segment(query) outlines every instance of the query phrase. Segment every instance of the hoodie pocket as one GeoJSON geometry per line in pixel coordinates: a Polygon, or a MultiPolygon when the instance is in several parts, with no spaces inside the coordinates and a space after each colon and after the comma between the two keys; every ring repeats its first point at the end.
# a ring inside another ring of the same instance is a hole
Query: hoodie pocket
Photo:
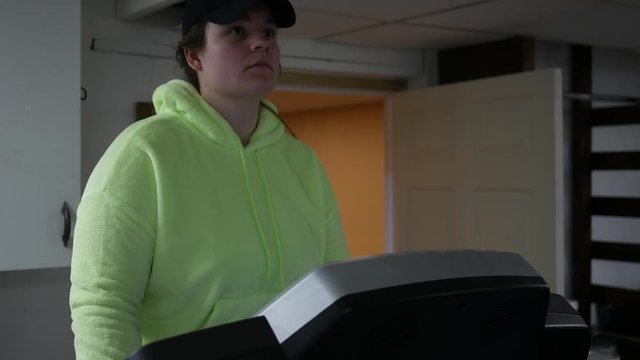
{"type": "Polygon", "coordinates": [[[214,306],[206,322],[205,328],[249,318],[254,316],[265,306],[279,294],[277,293],[269,293],[265,294],[252,295],[239,298],[221,298],[214,306]]]}

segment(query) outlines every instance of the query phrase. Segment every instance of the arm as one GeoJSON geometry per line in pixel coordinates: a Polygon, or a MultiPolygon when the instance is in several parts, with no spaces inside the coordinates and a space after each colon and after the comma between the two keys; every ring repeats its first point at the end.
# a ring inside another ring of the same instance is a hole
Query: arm
{"type": "Polygon", "coordinates": [[[96,168],[87,186],[78,210],[78,218],[75,230],[71,274],[70,304],[72,319],[72,329],[75,335],[74,343],[78,360],[124,359],[141,345],[138,316],[152,261],[155,233],[155,186],[152,167],[147,156],[141,152],[119,151],[107,151],[96,168]]]}

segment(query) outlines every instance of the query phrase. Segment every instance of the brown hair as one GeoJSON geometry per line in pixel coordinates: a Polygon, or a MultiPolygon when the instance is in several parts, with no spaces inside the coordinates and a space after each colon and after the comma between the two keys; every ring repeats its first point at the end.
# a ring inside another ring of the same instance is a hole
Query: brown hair
{"type": "Polygon", "coordinates": [[[184,72],[189,83],[191,83],[199,92],[199,83],[197,73],[188,63],[185,54],[185,50],[199,51],[203,49],[205,45],[206,39],[205,33],[206,25],[206,21],[201,21],[192,26],[189,30],[178,43],[175,55],[178,65],[184,72]]]}

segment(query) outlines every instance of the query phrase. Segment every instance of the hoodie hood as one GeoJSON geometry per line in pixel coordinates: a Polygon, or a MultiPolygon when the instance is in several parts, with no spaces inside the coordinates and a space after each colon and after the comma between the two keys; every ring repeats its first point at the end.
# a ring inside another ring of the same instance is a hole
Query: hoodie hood
{"type": "MultiPolygon", "coordinates": [[[[212,141],[222,146],[242,147],[241,141],[226,119],[211,106],[205,100],[191,84],[183,80],[172,80],[156,88],[153,97],[153,103],[157,114],[174,114],[196,128],[212,141]]],[[[272,144],[280,139],[284,134],[284,126],[279,119],[276,106],[270,102],[263,99],[260,104],[258,124],[245,150],[254,151],[272,144]]]]}

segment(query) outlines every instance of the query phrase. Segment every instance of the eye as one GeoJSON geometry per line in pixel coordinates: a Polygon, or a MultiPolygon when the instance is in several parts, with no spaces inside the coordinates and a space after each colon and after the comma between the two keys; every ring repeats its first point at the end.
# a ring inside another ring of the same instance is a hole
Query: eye
{"type": "Polygon", "coordinates": [[[264,30],[265,37],[266,36],[270,38],[275,38],[277,35],[277,29],[275,28],[268,28],[264,30]]]}
{"type": "Polygon", "coordinates": [[[229,33],[236,36],[243,37],[246,35],[246,30],[244,27],[240,26],[234,26],[230,28],[229,33]]]}

